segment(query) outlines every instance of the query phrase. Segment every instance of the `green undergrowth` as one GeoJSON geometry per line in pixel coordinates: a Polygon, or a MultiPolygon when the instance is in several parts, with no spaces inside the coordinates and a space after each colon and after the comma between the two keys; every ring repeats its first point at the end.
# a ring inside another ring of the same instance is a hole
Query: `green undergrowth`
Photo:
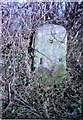
{"type": "Polygon", "coordinates": [[[44,71],[43,73],[43,69],[41,74],[38,70],[38,74],[37,72],[35,78],[40,82],[47,86],[48,85],[56,84],[57,85],[62,84],[60,83],[64,82],[65,79],[66,81],[66,74],[67,74],[65,69],[63,65],[61,65],[63,64],[59,65],[57,71],[56,72],[54,71],[44,71]]]}

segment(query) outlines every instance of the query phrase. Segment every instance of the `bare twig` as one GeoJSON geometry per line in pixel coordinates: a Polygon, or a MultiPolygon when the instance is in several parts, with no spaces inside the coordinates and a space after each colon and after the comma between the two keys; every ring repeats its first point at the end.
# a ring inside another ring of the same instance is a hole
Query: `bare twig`
{"type": "Polygon", "coordinates": [[[45,54],[34,48],[31,48],[34,50],[46,57],[49,61],[50,60],[51,63],[53,61],[47,56],[45,54]]]}
{"type": "Polygon", "coordinates": [[[39,23],[42,18],[46,15],[54,8],[56,4],[55,4],[51,7],[53,8],[51,8],[40,18],[38,20],[35,24],[35,26],[39,23]]]}
{"type": "Polygon", "coordinates": [[[13,102],[10,102],[6,108],[2,113],[2,114],[6,112],[9,108],[12,104],[13,106],[13,102]]]}
{"type": "Polygon", "coordinates": [[[21,102],[27,107],[29,108],[27,109],[30,109],[32,113],[39,117],[41,116],[36,112],[37,111],[28,105],[29,103],[22,98],[21,95],[19,95],[12,87],[12,89],[14,92],[20,99],[19,98],[20,102],[21,102]]]}

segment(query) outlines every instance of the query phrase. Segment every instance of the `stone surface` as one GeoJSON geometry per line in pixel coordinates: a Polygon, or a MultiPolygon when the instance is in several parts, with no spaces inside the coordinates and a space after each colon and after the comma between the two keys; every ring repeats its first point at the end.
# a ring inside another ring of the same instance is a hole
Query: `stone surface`
{"type": "MultiPolygon", "coordinates": [[[[34,65],[36,69],[36,70],[40,71],[41,68],[48,68],[46,69],[50,70],[52,77],[53,75],[55,79],[55,75],[56,77],[58,73],[59,74],[58,72],[64,71],[66,67],[66,61],[67,45],[67,38],[66,29],[62,26],[51,24],[47,24],[45,25],[44,25],[38,28],[36,32],[35,45],[35,54],[34,63],[35,61],[34,65]]],[[[64,77],[65,72],[63,75],[64,77]]]]}

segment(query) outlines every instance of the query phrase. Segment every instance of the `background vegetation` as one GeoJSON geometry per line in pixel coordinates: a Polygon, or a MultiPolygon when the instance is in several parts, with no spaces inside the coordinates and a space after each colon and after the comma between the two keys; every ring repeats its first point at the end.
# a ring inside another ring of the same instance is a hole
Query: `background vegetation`
{"type": "Polygon", "coordinates": [[[0,65],[1,66],[0,70],[2,74],[1,84],[2,94],[2,107],[2,118],[10,119],[23,118],[50,118],[50,119],[54,118],[58,120],[63,120],[70,119],[81,120],[82,118],[81,113],[82,115],[82,102],[81,98],[82,94],[82,90],[83,68],[83,54],[82,25],[82,2],[32,2],[20,3],[16,2],[8,3],[2,3],[4,2],[0,3],[2,14],[2,24],[1,43],[0,47],[1,51],[1,60],[2,58],[0,65]],[[50,86],[46,86],[38,81],[37,79],[34,79],[34,71],[33,73],[34,68],[33,63],[34,65],[33,57],[34,59],[34,51],[33,47],[34,47],[35,32],[38,26],[40,26],[47,23],[61,25],[65,27],[67,31],[68,36],[67,41],[67,77],[65,81],[64,81],[60,84],[54,84],[50,86]]]}

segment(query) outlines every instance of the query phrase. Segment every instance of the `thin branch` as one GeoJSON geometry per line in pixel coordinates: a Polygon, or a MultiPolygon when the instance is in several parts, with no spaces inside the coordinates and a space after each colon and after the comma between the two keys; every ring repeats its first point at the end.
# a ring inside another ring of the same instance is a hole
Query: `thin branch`
{"type": "Polygon", "coordinates": [[[41,18],[39,18],[35,24],[35,26],[39,23],[41,19],[51,11],[56,5],[56,2],[52,7],[52,8],[47,11],[41,18]]]}
{"type": "Polygon", "coordinates": [[[77,37],[79,32],[78,30],[75,36],[74,35],[73,42],[77,37]]]}
{"type": "Polygon", "coordinates": [[[26,108],[27,106],[29,110],[30,109],[32,113],[33,113],[37,116],[40,117],[40,115],[36,112],[37,111],[28,105],[30,103],[26,103],[28,102],[24,100],[21,96],[22,95],[20,95],[12,88],[11,88],[13,91],[20,99],[19,98],[20,102],[22,102],[25,106],[26,104],[26,108]]]}
{"type": "Polygon", "coordinates": [[[44,56],[49,60],[50,60],[51,63],[53,61],[47,56],[43,53],[36,49],[32,47],[32,49],[36,51],[44,56]]]}
{"type": "Polygon", "coordinates": [[[13,106],[13,102],[10,102],[4,111],[2,111],[2,114],[6,112],[9,108],[12,104],[13,106]]]}

